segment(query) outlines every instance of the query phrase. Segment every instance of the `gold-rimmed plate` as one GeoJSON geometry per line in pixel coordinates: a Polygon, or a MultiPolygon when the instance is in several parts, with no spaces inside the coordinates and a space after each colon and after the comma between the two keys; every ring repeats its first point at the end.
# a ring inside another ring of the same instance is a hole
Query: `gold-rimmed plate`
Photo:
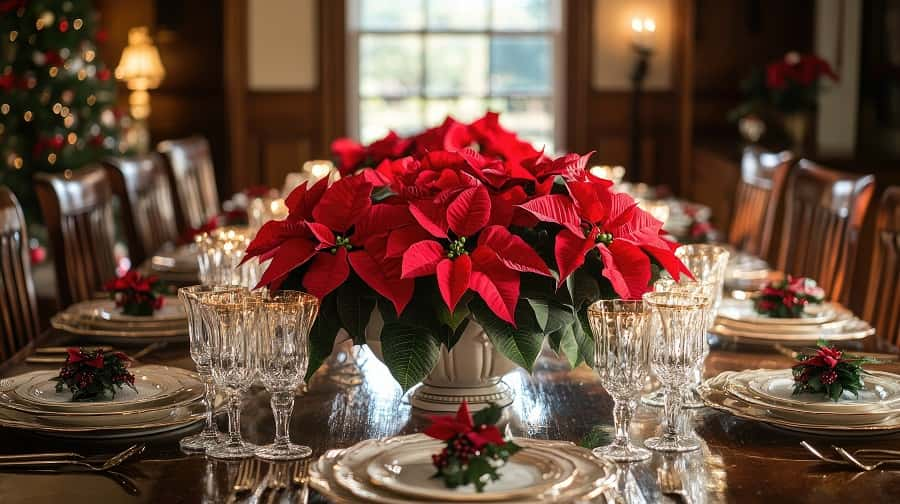
{"type": "Polygon", "coordinates": [[[119,324],[124,323],[134,325],[168,323],[181,323],[187,321],[187,316],[181,301],[175,296],[163,296],[164,301],[162,307],[151,315],[143,316],[126,315],[116,306],[115,301],[108,299],[97,299],[80,302],[72,305],[64,311],[71,317],[89,323],[97,323],[110,322],[119,324]]]}
{"type": "Polygon", "coordinates": [[[839,312],[847,310],[837,303],[826,302],[820,305],[807,305],[802,317],[796,318],[781,318],[771,317],[757,313],[751,300],[723,299],[722,303],[717,312],[717,317],[730,320],[764,326],[807,325],[817,326],[835,319],[839,312]]]}
{"type": "Polygon", "coordinates": [[[386,488],[396,493],[416,498],[460,502],[508,501],[546,493],[549,489],[559,489],[569,484],[576,471],[574,463],[566,459],[538,449],[523,450],[511,456],[507,462],[497,470],[501,479],[487,483],[482,492],[477,492],[473,484],[451,489],[447,488],[440,479],[433,478],[435,470],[430,455],[440,452],[445,443],[428,439],[396,449],[389,448],[371,459],[365,469],[372,483],[386,488]]]}
{"type": "Polygon", "coordinates": [[[51,318],[51,327],[73,334],[90,337],[92,341],[106,341],[119,343],[123,341],[132,340],[144,342],[150,340],[179,338],[188,335],[187,324],[176,328],[166,329],[153,328],[110,330],[83,326],[72,321],[62,314],[57,314],[51,318]]]}
{"type": "Polygon", "coordinates": [[[72,402],[69,391],[55,392],[56,382],[50,380],[58,374],[54,371],[37,371],[5,379],[0,382],[0,406],[38,415],[83,416],[116,415],[128,415],[139,414],[163,408],[175,408],[203,398],[204,387],[195,373],[183,369],[164,366],[148,365],[134,368],[136,392],[125,386],[110,400],[72,402]]]}
{"type": "MultiPolygon", "coordinates": [[[[363,441],[347,449],[329,451],[310,467],[310,485],[335,503],[374,502],[384,504],[397,504],[413,502],[447,502],[429,499],[414,499],[371,483],[364,469],[369,461],[388,446],[394,447],[429,439],[421,433],[384,439],[363,441]]],[[[509,501],[521,504],[535,504],[548,501],[569,502],[575,499],[591,499],[611,489],[615,481],[615,466],[612,462],[595,457],[590,451],[576,446],[570,442],[537,440],[517,438],[515,442],[524,448],[554,453],[573,462],[576,468],[576,473],[570,484],[551,497],[547,494],[527,496],[509,501]]]]}
{"type": "Polygon", "coordinates": [[[760,328],[755,330],[739,329],[717,323],[710,329],[712,333],[739,341],[764,344],[782,343],[788,345],[812,345],[821,339],[827,341],[846,341],[862,339],[875,333],[875,329],[865,321],[854,318],[845,322],[838,327],[811,332],[786,332],[773,329],[760,328]]]}
{"type": "Polygon", "coordinates": [[[751,403],[729,393],[726,388],[727,381],[736,372],[724,372],[705,381],[698,387],[697,391],[707,406],[746,420],[760,422],[784,429],[811,434],[824,435],[844,436],[848,437],[882,435],[900,432],[900,417],[892,417],[876,422],[850,425],[835,423],[827,424],[807,422],[784,418],[771,414],[767,408],[751,403]]]}

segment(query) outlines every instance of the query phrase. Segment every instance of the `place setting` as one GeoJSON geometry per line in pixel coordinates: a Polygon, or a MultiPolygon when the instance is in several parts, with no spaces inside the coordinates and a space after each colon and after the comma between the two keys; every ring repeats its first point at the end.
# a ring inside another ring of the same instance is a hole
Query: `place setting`
{"type": "Polygon", "coordinates": [[[870,324],[854,315],[852,311],[834,301],[826,301],[824,291],[811,278],[787,276],[767,283],[752,299],[725,298],[718,310],[715,323],[709,331],[727,340],[754,344],[771,345],[775,344],[794,346],[813,344],[820,339],[831,341],[848,341],[864,339],[876,331],[870,324]]]}
{"type": "Polygon", "coordinates": [[[883,371],[867,370],[867,366],[881,364],[877,360],[836,349],[831,343],[821,340],[815,348],[798,352],[795,363],[791,369],[755,369],[740,371],[726,371],[704,382],[698,390],[707,405],[744,419],[761,422],[780,428],[809,434],[843,437],[885,435],[900,432],[900,375],[883,371]]]}

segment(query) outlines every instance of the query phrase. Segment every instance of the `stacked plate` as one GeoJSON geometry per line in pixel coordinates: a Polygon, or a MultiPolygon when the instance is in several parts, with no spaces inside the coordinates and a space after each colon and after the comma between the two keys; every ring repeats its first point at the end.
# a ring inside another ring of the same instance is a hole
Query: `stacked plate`
{"type": "Polygon", "coordinates": [[[113,301],[108,299],[84,301],[73,305],[52,317],[51,322],[53,327],[75,334],[89,336],[94,340],[107,340],[119,342],[130,339],[141,342],[149,340],[186,336],[188,329],[186,314],[180,299],[173,296],[166,296],[163,307],[150,316],[132,316],[123,314],[113,301]]]}
{"type": "Polygon", "coordinates": [[[768,264],[762,259],[746,253],[734,250],[731,251],[725,273],[725,286],[728,290],[757,291],[768,281],[774,272],[770,269],[768,264]]]}
{"type": "Polygon", "coordinates": [[[197,258],[198,252],[195,245],[190,244],[181,246],[167,251],[161,252],[151,258],[146,265],[146,269],[152,274],[165,281],[177,283],[196,283],[199,275],[199,267],[197,258]]]}
{"type": "Polygon", "coordinates": [[[364,441],[344,450],[331,450],[320,458],[310,469],[311,486],[328,498],[338,503],[366,502],[388,504],[415,502],[427,503],[442,502],[506,502],[513,503],[565,502],[596,497],[610,490],[615,483],[615,466],[610,462],[597,458],[589,451],[566,442],[537,440],[518,438],[514,441],[524,448],[499,469],[502,478],[486,485],[480,494],[471,485],[454,489],[446,488],[441,480],[432,477],[435,471],[430,456],[440,451],[445,444],[420,433],[384,439],[364,441]]]}
{"type": "Polygon", "coordinates": [[[791,371],[787,370],[749,370],[738,372],[725,372],[703,383],[697,390],[709,406],[746,419],[764,422],[782,428],[816,434],[861,435],[886,434],[900,431],[900,376],[890,373],[873,371],[864,377],[864,387],[857,398],[846,392],[840,401],[835,402],[821,394],[802,393],[793,395],[793,379],[791,371]]]}
{"type": "Polygon", "coordinates": [[[136,391],[125,387],[109,400],[75,402],[67,389],[57,393],[54,379],[58,371],[36,371],[0,380],[0,425],[43,432],[66,437],[92,437],[100,435],[111,438],[146,435],[180,428],[204,419],[205,409],[203,402],[204,387],[195,373],[183,369],[152,365],[133,368],[136,391]]]}
{"type": "Polygon", "coordinates": [[[874,329],[866,322],[854,316],[852,312],[837,303],[824,303],[820,305],[809,305],[803,317],[794,319],[790,318],[774,318],[759,314],[754,310],[752,300],[723,299],[717,314],[716,323],[711,331],[716,334],[732,339],[757,343],[772,344],[777,343],[799,345],[813,344],[820,339],[831,341],[841,341],[861,339],[875,333],[874,329]]]}

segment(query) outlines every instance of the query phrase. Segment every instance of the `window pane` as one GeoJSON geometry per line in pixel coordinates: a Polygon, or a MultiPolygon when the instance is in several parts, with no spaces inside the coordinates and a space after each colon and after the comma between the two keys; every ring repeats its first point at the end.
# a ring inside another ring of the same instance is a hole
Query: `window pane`
{"type": "Polygon", "coordinates": [[[426,103],[426,124],[429,126],[434,126],[442,123],[446,116],[451,115],[456,119],[463,122],[470,122],[478,118],[484,114],[486,110],[486,101],[478,98],[462,98],[460,99],[429,99],[426,103]]]}
{"type": "Polygon", "coordinates": [[[480,96],[487,94],[488,52],[488,38],[484,35],[427,35],[426,40],[426,57],[427,73],[426,92],[427,96],[466,95],[480,96]]]}
{"type": "Polygon", "coordinates": [[[360,28],[364,30],[415,30],[422,29],[424,25],[423,0],[360,0],[360,28]]]}
{"type": "Polygon", "coordinates": [[[363,143],[368,143],[378,139],[387,134],[389,130],[393,130],[402,136],[418,132],[424,125],[422,118],[422,100],[418,98],[395,99],[369,98],[360,100],[360,138],[363,143]]]}
{"type": "Polygon", "coordinates": [[[488,9],[488,0],[428,0],[427,13],[428,18],[427,23],[429,29],[444,30],[482,30],[487,29],[488,9]]]}
{"type": "Polygon", "coordinates": [[[537,149],[545,148],[545,152],[549,154],[554,152],[554,118],[553,103],[551,98],[530,98],[494,97],[489,100],[490,109],[501,113],[500,118],[501,124],[506,128],[515,132],[522,138],[532,142],[537,149]]]}
{"type": "Polygon", "coordinates": [[[496,36],[491,39],[491,89],[493,94],[513,94],[517,93],[536,94],[550,94],[552,85],[552,56],[551,41],[549,37],[541,36],[496,36]]]}
{"type": "Polygon", "coordinates": [[[493,0],[492,21],[494,30],[518,30],[533,31],[549,29],[554,26],[551,8],[552,0],[493,0]]]}
{"type": "Polygon", "coordinates": [[[359,62],[360,66],[360,96],[405,96],[419,94],[421,90],[421,80],[422,76],[421,59],[422,46],[420,37],[416,35],[392,35],[369,34],[360,36],[359,62]]]}

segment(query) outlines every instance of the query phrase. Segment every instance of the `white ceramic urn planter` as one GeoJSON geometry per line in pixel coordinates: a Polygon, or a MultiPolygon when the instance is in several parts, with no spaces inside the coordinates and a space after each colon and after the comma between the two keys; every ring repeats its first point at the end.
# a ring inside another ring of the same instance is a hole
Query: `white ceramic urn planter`
{"type": "MultiPolygon", "coordinates": [[[[447,351],[446,347],[441,346],[441,354],[435,367],[421,385],[414,389],[410,399],[412,406],[421,410],[439,412],[455,412],[462,401],[466,400],[471,411],[476,411],[485,407],[492,403],[502,407],[511,404],[513,400],[513,393],[509,386],[502,382],[501,377],[518,366],[496,350],[481,326],[470,319],[461,337],[452,350],[447,351]]],[[[377,309],[374,310],[366,329],[366,342],[376,357],[383,361],[380,336],[383,325],[383,320],[377,309]]]]}

